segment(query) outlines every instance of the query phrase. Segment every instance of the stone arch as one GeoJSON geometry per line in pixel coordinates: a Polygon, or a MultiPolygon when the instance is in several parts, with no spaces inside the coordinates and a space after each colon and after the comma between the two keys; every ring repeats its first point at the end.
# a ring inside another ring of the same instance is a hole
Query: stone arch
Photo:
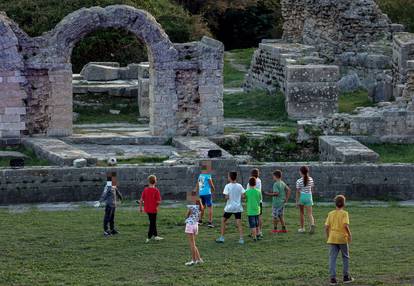
{"type": "Polygon", "coordinates": [[[174,73],[172,67],[173,63],[177,61],[177,51],[167,35],[152,15],[145,11],[124,5],[114,5],[103,8],[99,7],[84,8],[74,12],[65,17],[49,34],[48,44],[54,57],[59,62],[65,64],[70,63],[70,59],[73,48],[75,44],[90,33],[100,29],[111,28],[115,28],[124,29],[136,35],[138,39],[146,45],[150,64],[150,126],[153,135],[174,135],[175,126],[174,125],[175,106],[177,106],[176,99],[174,95],[174,73]]]}

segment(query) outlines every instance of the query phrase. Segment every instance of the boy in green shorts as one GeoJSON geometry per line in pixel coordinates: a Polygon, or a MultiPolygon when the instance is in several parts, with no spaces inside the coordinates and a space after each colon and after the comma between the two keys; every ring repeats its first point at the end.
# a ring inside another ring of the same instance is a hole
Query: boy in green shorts
{"type": "Polygon", "coordinates": [[[271,196],[272,196],[272,209],[273,223],[274,229],[271,231],[274,233],[286,233],[287,231],[285,222],[284,217],[284,208],[291,194],[291,190],[282,179],[282,173],[279,169],[273,172],[273,177],[274,183],[272,192],[265,194],[271,196]],[[281,230],[277,230],[278,222],[280,221],[282,228],[281,230]]]}
{"type": "Polygon", "coordinates": [[[259,223],[260,207],[260,203],[262,200],[262,194],[260,190],[256,188],[256,178],[252,177],[249,180],[249,187],[246,191],[245,194],[247,206],[247,210],[249,226],[251,230],[252,235],[254,242],[262,238],[257,236],[259,232],[259,223]]]}

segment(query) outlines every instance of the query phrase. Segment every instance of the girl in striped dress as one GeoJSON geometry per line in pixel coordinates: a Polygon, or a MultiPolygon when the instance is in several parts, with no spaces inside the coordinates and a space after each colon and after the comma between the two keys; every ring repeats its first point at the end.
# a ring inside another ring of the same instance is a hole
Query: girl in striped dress
{"type": "Polygon", "coordinates": [[[315,222],[312,211],[313,201],[312,194],[314,190],[314,183],[313,179],[309,175],[309,168],[306,166],[302,166],[300,169],[301,178],[297,180],[296,185],[296,205],[300,210],[300,228],[297,232],[303,233],[305,232],[304,223],[304,211],[306,207],[307,214],[309,218],[310,224],[310,232],[312,235],[315,231],[315,222]]]}

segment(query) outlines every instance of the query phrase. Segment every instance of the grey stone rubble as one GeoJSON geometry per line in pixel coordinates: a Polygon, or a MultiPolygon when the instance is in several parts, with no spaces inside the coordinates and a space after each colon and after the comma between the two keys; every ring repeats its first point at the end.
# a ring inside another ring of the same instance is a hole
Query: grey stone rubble
{"type": "Polygon", "coordinates": [[[20,139],[24,135],[68,136],[72,134],[72,74],[70,60],[72,50],[76,43],[86,35],[101,28],[120,28],[125,29],[136,35],[148,48],[150,68],[149,111],[151,134],[156,136],[195,135],[207,136],[223,133],[223,81],[222,74],[224,49],[222,43],[204,36],[201,41],[181,44],[173,44],[159,24],[148,12],[124,5],[114,5],[103,8],[99,7],[83,8],[68,15],[49,32],[32,39],[2,12],[0,16],[0,106],[0,137],[3,141],[20,139]]]}
{"type": "MultiPolygon", "coordinates": [[[[147,183],[147,178],[150,174],[154,174],[159,178],[158,185],[164,199],[172,198],[177,199],[184,199],[186,192],[193,190],[200,170],[197,165],[188,166],[184,165],[170,166],[136,166],[127,165],[115,167],[91,167],[78,169],[73,167],[53,167],[27,168],[19,170],[0,169],[0,204],[47,202],[96,201],[100,196],[106,177],[107,172],[113,171],[117,172],[120,190],[126,198],[135,199],[147,183]]],[[[414,199],[414,194],[413,190],[414,178],[406,175],[414,172],[414,164],[347,164],[310,162],[309,166],[316,186],[315,192],[320,200],[331,200],[337,194],[344,194],[351,200],[387,199],[410,200],[414,199]]],[[[213,170],[212,175],[217,189],[221,190],[227,182],[227,174],[229,170],[235,170],[239,172],[239,180],[244,186],[247,182],[252,168],[258,167],[261,174],[264,189],[270,189],[272,184],[271,173],[276,169],[281,169],[284,174],[284,180],[293,187],[298,177],[298,170],[303,163],[270,163],[262,165],[236,165],[226,160],[213,160],[213,170]]]]}
{"type": "Polygon", "coordinates": [[[14,151],[0,151],[0,159],[27,159],[28,157],[28,156],[20,152],[14,151]]]}
{"type": "Polygon", "coordinates": [[[330,161],[348,163],[355,163],[368,162],[375,163],[380,159],[378,154],[354,139],[349,137],[343,136],[320,136],[319,139],[319,144],[320,160],[325,161],[330,161]]]}

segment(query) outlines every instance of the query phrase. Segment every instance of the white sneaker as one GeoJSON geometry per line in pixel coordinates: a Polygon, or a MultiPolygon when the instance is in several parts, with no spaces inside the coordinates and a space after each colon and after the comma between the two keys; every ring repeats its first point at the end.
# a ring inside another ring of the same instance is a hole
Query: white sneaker
{"type": "Polygon", "coordinates": [[[145,241],[145,243],[149,243],[150,241],[150,239],[148,237],[145,241]]]}
{"type": "Polygon", "coordinates": [[[157,236],[156,237],[155,235],[154,240],[159,241],[164,239],[164,238],[157,236]]]}
{"type": "Polygon", "coordinates": [[[299,231],[297,232],[301,233],[305,233],[307,231],[303,228],[301,228],[297,230],[299,231]]]}
{"type": "Polygon", "coordinates": [[[204,263],[203,259],[200,258],[200,260],[195,261],[195,264],[203,264],[204,263]]]}
{"type": "Polygon", "coordinates": [[[193,261],[191,261],[184,264],[187,266],[192,266],[197,263],[193,261]]]}

